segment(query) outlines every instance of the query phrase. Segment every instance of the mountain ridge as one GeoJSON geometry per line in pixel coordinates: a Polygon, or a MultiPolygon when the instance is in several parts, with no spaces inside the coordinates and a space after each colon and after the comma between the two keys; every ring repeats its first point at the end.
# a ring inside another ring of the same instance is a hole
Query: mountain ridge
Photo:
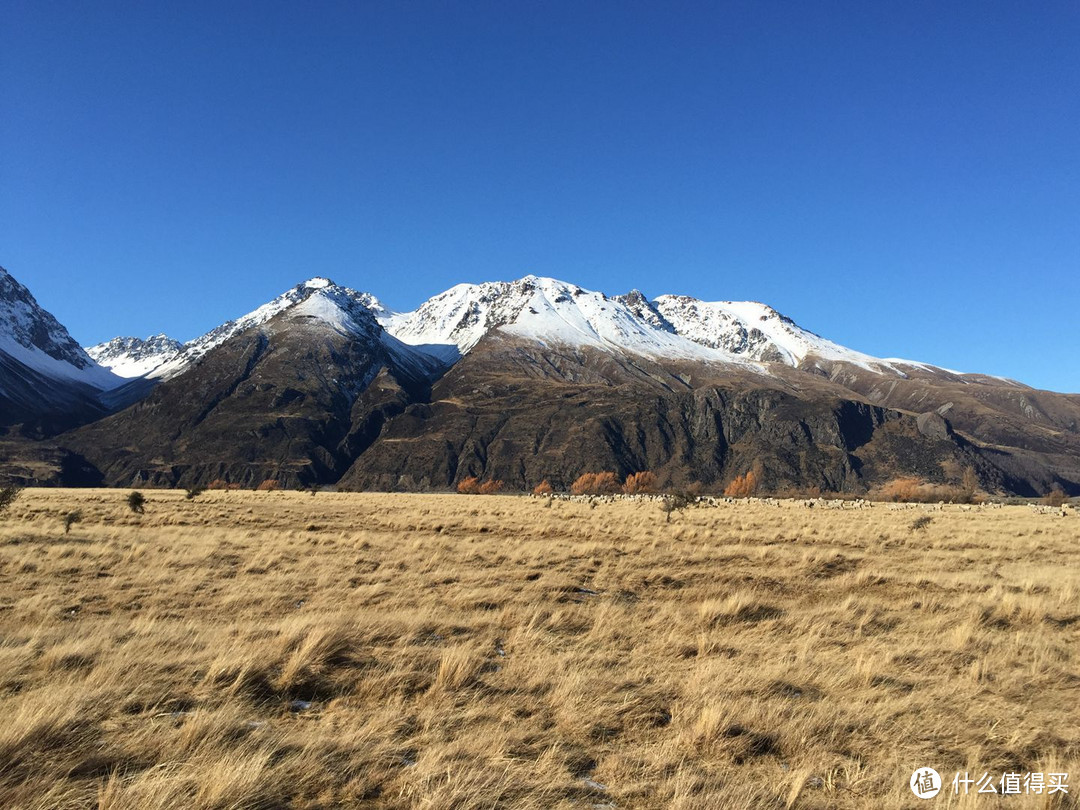
{"type": "MultiPolygon", "coordinates": [[[[873,371],[905,377],[905,368],[965,374],[915,360],[876,357],[839,345],[803,328],[768,305],[753,301],[705,301],[684,295],[665,294],[650,300],[638,291],[612,296],[553,278],[528,275],[516,280],[458,284],[428,299],[415,309],[404,313],[388,310],[371,292],[358,292],[320,276],[301,283],[260,307],[185,344],[177,356],[163,358],[160,366],[145,373],[151,378],[173,374],[236,332],[262,321],[306,299],[311,290],[335,291],[367,309],[389,334],[445,363],[454,362],[492,331],[501,330],[517,336],[567,345],[588,345],[635,354],[691,357],[713,362],[761,365],[772,363],[797,366],[811,357],[857,365],[873,371]]],[[[138,356],[112,352],[107,359],[113,368],[138,368],[138,356]]],[[[92,353],[119,341],[131,340],[136,353],[142,348],[131,339],[119,338],[90,348],[92,353]]]]}
{"type": "MultiPolygon", "coordinates": [[[[965,374],[914,361],[872,357],[828,341],[758,302],[704,302],[685,296],[608,295],[555,279],[527,276],[515,281],[457,285],[406,313],[392,312],[370,293],[353,290],[315,276],[183,345],[160,334],[147,339],[115,339],[90,350],[128,377],[109,373],[109,387],[87,391],[94,404],[51,431],[49,443],[22,448],[27,459],[9,478],[129,486],[203,486],[219,480],[251,487],[269,478],[284,486],[337,485],[345,488],[446,489],[471,476],[501,479],[513,488],[528,489],[546,478],[562,486],[599,465],[623,475],[649,468],[667,485],[701,484],[715,488],[754,467],[768,489],[815,487],[860,493],[895,476],[914,475],[937,481],[970,467],[988,489],[1035,495],[1055,485],[1080,492],[1080,397],[1046,392],[985,375],[965,374]]],[[[26,390],[60,388],[40,376],[26,390]]]]}

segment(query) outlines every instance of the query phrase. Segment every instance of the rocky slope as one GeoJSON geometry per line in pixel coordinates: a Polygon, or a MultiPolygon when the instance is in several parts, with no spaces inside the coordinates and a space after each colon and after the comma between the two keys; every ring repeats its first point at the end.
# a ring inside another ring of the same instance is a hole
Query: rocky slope
{"type": "Polygon", "coordinates": [[[108,483],[128,485],[199,486],[218,479],[249,486],[274,478],[284,487],[337,480],[359,454],[364,453],[387,419],[402,411],[408,402],[426,397],[430,380],[442,370],[440,365],[386,334],[359,297],[320,278],[297,286],[273,302],[185,346],[182,353],[155,371],[161,381],[142,401],[65,437],[65,444],[92,461],[108,483]]]}

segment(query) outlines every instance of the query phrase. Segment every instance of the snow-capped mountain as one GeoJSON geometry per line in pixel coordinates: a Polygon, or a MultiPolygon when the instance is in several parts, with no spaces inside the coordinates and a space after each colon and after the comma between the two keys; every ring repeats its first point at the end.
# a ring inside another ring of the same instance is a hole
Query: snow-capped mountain
{"type": "Polygon", "coordinates": [[[279,315],[302,324],[305,318],[344,335],[361,336],[384,343],[389,350],[425,367],[429,374],[436,363],[384,333],[377,317],[391,315],[373,295],[343,287],[324,277],[315,277],[299,284],[245,315],[229,321],[186,343],[180,343],[161,334],[144,340],[136,338],[117,338],[90,348],[88,352],[115,373],[125,378],[170,379],[186,371],[212,350],[246,330],[266,324],[279,315]]]}
{"type": "Polygon", "coordinates": [[[775,362],[798,368],[810,357],[826,361],[850,363],[872,371],[903,374],[897,365],[926,367],[922,364],[896,359],[882,359],[846,348],[800,327],[791,319],[764,304],[756,302],[704,302],[691,297],[678,295],[661,295],[652,303],[652,307],[679,335],[724,354],[765,363],[775,362]]]}
{"type": "Polygon", "coordinates": [[[157,334],[144,339],[135,337],[118,337],[85,349],[87,354],[102,366],[123,378],[129,378],[146,376],[160,366],[176,357],[183,349],[183,344],[163,334],[157,334]]]}
{"type": "Polygon", "coordinates": [[[0,350],[14,360],[37,373],[56,380],[89,386],[94,389],[108,389],[122,382],[107,369],[97,364],[58,321],[53,315],[42,308],[30,292],[4,269],[0,267],[0,350]]]}
{"type": "Polygon", "coordinates": [[[0,431],[33,438],[60,437],[70,457],[44,478],[23,463],[19,480],[200,485],[220,477],[250,485],[272,477],[288,484],[333,483],[355,488],[451,488],[466,475],[493,477],[527,490],[544,478],[569,483],[583,470],[657,470],[676,482],[695,479],[716,485],[760,462],[775,486],[809,484],[848,491],[901,474],[974,465],[981,476],[1004,491],[1039,494],[1055,483],[1080,491],[1080,399],[979,375],[962,375],[919,363],[875,358],[823,339],[759,302],[709,302],[668,294],[651,300],[638,290],[614,297],[550,278],[458,285],[406,313],[391,312],[372,296],[315,277],[250,312],[182,345],[163,335],[111,340],[86,354],[20,284],[0,272],[0,431]],[[88,472],[72,478],[64,464],[88,472]]]}
{"type": "Polygon", "coordinates": [[[429,299],[414,311],[401,313],[389,310],[370,293],[356,291],[319,277],[305,281],[249,313],[182,345],[161,335],[145,340],[118,338],[90,349],[91,355],[123,377],[172,378],[236,334],[287,312],[289,318],[311,317],[344,333],[376,332],[376,322],[384,331],[379,340],[410,345],[413,355],[443,366],[453,364],[488,335],[497,334],[546,346],[591,347],[615,354],[740,365],[765,373],[773,362],[796,368],[823,363],[847,363],[878,374],[906,377],[905,369],[933,369],[911,361],[878,358],[846,348],[802,328],[772,308],[757,302],[706,302],[682,295],[663,295],[651,301],[637,289],[625,295],[608,296],[564,281],[530,275],[516,281],[460,284],[429,299]]]}
{"type": "Polygon", "coordinates": [[[484,337],[494,332],[547,345],[588,346],[613,352],[659,358],[687,358],[739,362],[743,359],[733,355],[720,357],[708,347],[682,337],[654,311],[640,294],[614,298],[562,281],[530,275],[516,281],[458,285],[430,299],[413,312],[389,315],[382,320],[388,331],[402,341],[445,355],[469,352],[484,337]]]}
{"type": "Polygon", "coordinates": [[[461,284],[431,298],[411,313],[381,313],[380,320],[388,331],[401,340],[451,359],[453,353],[467,354],[487,334],[497,332],[546,344],[598,347],[612,352],[658,358],[686,358],[709,362],[747,364],[762,368],[771,362],[798,367],[809,359],[850,363],[872,371],[904,376],[898,365],[922,366],[908,361],[884,360],[842,347],[804,329],[766,305],[755,302],[705,302],[685,296],[665,295],[651,301],[639,291],[611,297],[554,279],[528,276],[517,281],[461,284]]]}

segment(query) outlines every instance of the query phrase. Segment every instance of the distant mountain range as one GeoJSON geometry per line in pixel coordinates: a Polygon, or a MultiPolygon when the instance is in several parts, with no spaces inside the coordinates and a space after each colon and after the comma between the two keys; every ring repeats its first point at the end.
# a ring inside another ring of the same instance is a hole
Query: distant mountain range
{"type": "Polygon", "coordinates": [[[0,269],[0,477],[25,483],[194,486],[218,480],[249,486],[271,478],[286,487],[332,483],[345,488],[446,489],[467,477],[496,478],[512,489],[530,489],[543,479],[563,488],[583,472],[652,470],[667,484],[719,486],[754,466],[768,488],[806,488],[858,492],[903,474],[944,482],[971,466],[987,489],[1033,496],[1056,486],[1080,494],[1080,396],[1040,391],[1001,377],[960,373],[913,361],[871,357],[816,336],[765,305],[753,302],[707,302],[672,294],[650,300],[638,291],[613,297],[549,278],[458,285],[406,313],[391,312],[373,296],[314,277],[253,311],[184,344],[160,334],[149,338],[121,337],[83,350],[9,273],[0,269]]]}

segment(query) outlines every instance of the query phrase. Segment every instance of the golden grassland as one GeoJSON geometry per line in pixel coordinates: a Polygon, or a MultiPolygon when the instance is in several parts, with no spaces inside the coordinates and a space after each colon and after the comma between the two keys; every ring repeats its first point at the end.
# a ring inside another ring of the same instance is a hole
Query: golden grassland
{"type": "Polygon", "coordinates": [[[131,513],[123,490],[27,490],[0,520],[0,808],[572,808],[1074,807],[1080,788],[1080,572],[1076,566],[1080,518],[1033,514],[1026,506],[982,511],[827,510],[742,503],[687,509],[666,523],[655,501],[588,503],[504,496],[207,492],[188,502],[182,492],[148,491],[145,515],[131,513]],[[943,773],[1072,772],[1070,796],[949,796],[918,803],[907,786],[918,765],[943,773]],[[62,517],[75,509],[83,516],[65,535],[62,517]]]}

